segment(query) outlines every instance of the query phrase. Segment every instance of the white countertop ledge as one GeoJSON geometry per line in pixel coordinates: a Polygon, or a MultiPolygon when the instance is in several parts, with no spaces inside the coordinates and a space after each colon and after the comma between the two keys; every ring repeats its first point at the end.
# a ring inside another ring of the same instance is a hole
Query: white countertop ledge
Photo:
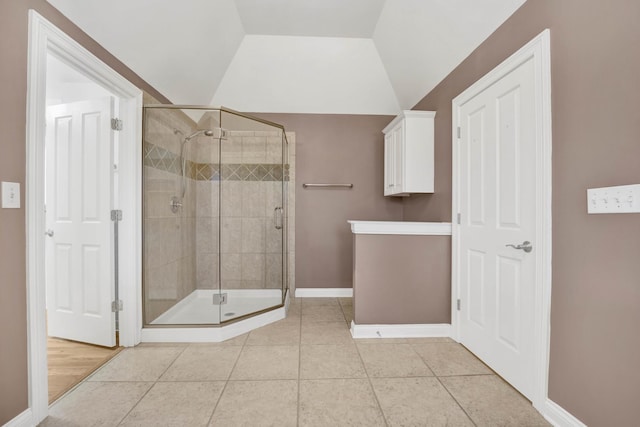
{"type": "Polygon", "coordinates": [[[451,223],[443,222],[415,222],[393,221],[368,221],[350,220],[347,222],[351,224],[351,229],[354,234],[375,234],[398,235],[452,235],[452,230],[451,223]]]}

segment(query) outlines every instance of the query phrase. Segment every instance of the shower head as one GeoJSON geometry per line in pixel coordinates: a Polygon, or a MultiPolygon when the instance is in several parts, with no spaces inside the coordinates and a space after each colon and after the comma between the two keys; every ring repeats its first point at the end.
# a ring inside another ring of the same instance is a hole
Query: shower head
{"type": "Polygon", "coordinates": [[[189,141],[193,138],[202,134],[209,137],[213,136],[214,134],[213,130],[212,130],[206,129],[208,130],[200,130],[196,131],[190,135],[185,138],[185,142],[189,141]]]}
{"type": "MultiPolygon", "coordinates": [[[[188,142],[195,137],[200,135],[204,135],[208,137],[214,136],[214,131],[210,129],[203,130],[198,130],[183,139],[181,146],[180,156],[181,162],[181,177],[182,175],[181,184],[182,189],[180,200],[184,199],[185,194],[186,190],[186,163],[185,148],[188,142]]],[[[184,134],[178,130],[174,130],[174,134],[184,134]]]]}

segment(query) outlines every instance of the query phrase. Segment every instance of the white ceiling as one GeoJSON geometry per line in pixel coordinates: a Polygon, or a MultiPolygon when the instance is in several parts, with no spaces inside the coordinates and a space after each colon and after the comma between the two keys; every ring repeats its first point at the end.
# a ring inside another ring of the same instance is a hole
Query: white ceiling
{"type": "Polygon", "coordinates": [[[243,40],[212,100],[211,105],[227,105],[241,111],[264,112],[295,112],[337,114],[397,114],[400,109],[396,96],[372,39],[355,38],[278,36],[246,35],[243,40]]]}
{"type": "Polygon", "coordinates": [[[246,34],[257,35],[304,36],[372,38],[374,31],[384,4],[384,0],[240,0],[236,0],[236,6],[246,34]]]}
{"type": "Polygon", "coordinates": [[[47,0],[71,20],[174,103],[222,105],[242,111],[263,112],[393,114],[413,106],[432,89],[526,0],[180,0],[47,0]]]}

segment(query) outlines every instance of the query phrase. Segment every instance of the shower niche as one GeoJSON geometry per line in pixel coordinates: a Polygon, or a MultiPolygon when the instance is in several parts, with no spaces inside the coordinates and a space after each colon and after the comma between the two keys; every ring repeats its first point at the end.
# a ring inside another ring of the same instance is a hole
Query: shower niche
{"type": "Polygon", "coordinates": [[[164,328],[214,327],[233,324],[281,309],[283,314],[289,285],[288,208],[290,175],[289,144],[284,128],[280,125],[223,108],[163,105],[146,105],[143,111],[143,332],[164,328]]]}

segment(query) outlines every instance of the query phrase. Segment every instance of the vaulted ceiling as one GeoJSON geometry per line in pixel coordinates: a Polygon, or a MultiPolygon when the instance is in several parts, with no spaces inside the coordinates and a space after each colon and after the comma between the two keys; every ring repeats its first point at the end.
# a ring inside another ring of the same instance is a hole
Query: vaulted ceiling
{"type": "Polygon", "coordinates": [[[380,114],[395,114],[416,104],[520,6],[524,0],[153,0],[47,0],[98,42],[173,102],[177,104],[223,105],[240,111],[265,112],[380,114]]]}

